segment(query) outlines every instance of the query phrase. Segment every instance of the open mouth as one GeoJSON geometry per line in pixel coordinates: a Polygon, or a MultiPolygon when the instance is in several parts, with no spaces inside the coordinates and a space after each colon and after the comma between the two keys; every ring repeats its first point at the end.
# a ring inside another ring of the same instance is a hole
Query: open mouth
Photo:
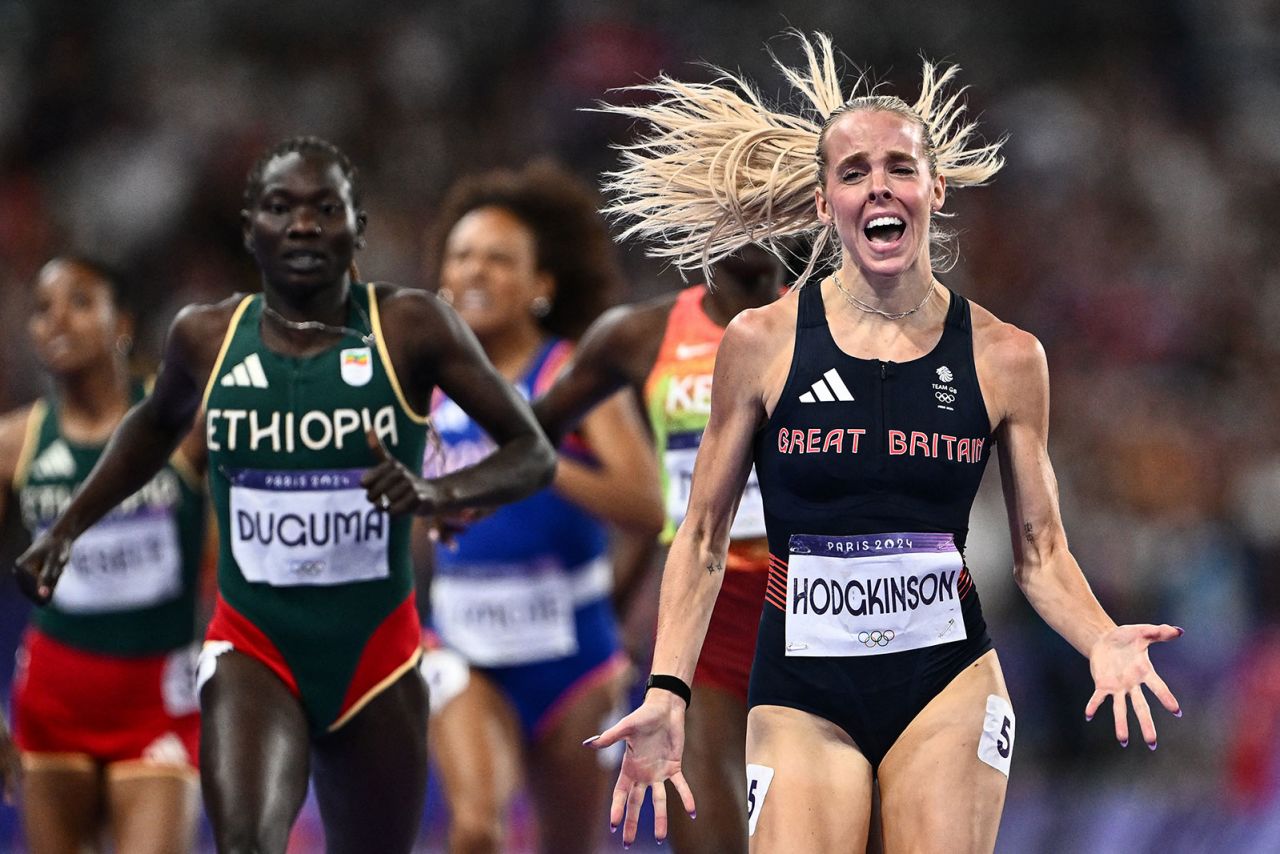
{"type": "Polygon", "coordinates": [[[456,293],[454,298],[453,307],[458,311],[473,310],[484,310],[490,307],[491,301],[489,294],[485,291],[477,288],[465,288],[460,293],[456,293]]]}
{"type": "Polygon", "coordinates": [[[874,244],[892,244],[901,238],[905,231],[905,224],[901,219],[894,216],[879,216],[867,223],[864,227],[864,233],[869,241],[874,244]]]}
{"type": "Polygon", "coordinates": [[[323,253],[311,250],[293,250],[284,254],[283,259],[289,268],[296,271],[311,271],[322,267],[327,263],[327,258],[323,253]]]}

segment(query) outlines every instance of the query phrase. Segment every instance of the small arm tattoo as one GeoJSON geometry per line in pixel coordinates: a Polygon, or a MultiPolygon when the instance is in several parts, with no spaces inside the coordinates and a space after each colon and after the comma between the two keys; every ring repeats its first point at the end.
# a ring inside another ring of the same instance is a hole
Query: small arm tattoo
{"type": "Polygon", "coordinates": [[[1034,538],[1033,527],[1031,523],[1024,523],[1023,529],[1024,533],[1024,539],[1029,543],[1034,544],[1034,538]]]}
{"type": "Polygon", "coordinates": [[[713,575],[717,572],[723,572],[724,568],[723,563],[712,561],[706,567],[708,573],[713,575]]]}

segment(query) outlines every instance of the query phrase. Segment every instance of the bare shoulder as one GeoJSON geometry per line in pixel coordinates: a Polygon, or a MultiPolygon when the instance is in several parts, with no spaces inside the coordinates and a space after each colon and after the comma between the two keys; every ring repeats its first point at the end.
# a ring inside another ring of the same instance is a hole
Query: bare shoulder
{"type": "Polygon", "coordinates": [[[578,343],[575,361],[582,365],[592,364],[597,368],[626,378],[626,381],[638,387],[642,385],[656,362],[675,299],[674,295],[667,294],[651,300],[611,308],[594,321],[578,343]]]}
{"type": "Polygon", "coordinates": [[[237,293],[219,302],[192,304],[180,309],[171,324],[164,356],[165,368],[174,368],[186,374],[199,386],[203,385],[214,368],[230,325],[239,307],[248,295],[243,293],[237,293]]]}
{"type": "Polygon", "coordinates": [[[1032,334],[1012,324],[1001,320],[988,310],[971,301],[975,359],[979,365],[988,367],[993,375],[1022,378],[1041,373],[1047,370],[1045,352],[1039,340],[1032,334]]]}
{"type": "Polygon", "coordinates": [[[730,347],[750,350],[766,358],[774,357],[779,350],[785,349],[789,355],[789,346],[794,339],[799,300],[798,291],[792,290],[774,302],[762,306],[744,310],[734,317],[727,326],[721,348],[730,347]]]}
{"type": "Polygon", "coordinates": [[[431,341],[440,330],[462,323],[452,308],[432,292],[416,288],[380,282],[373,285],[383,329],[390,329],[395,338],[420,343],[431,341]]]}
{"type": "Polygon", "coordinates": [[[602,344],[633,348],[642,347],[661,334],[669,318],[675,302],[675,294],[665,294],[654,299],[613,307],[601,315],[592,325],[591,336],[602,344]]]}
{"type": "Polygon", "coordinates": [[[0,415],[0,488],[6,488],[13,478],[24,443],[30,418],[35,405],[32,403],[0,415]]]}
{"type": "Polygon", "coordinates": [[[178,312],[173,321],[172,329],[190,335],[204,335],[220,331],[225,331],[237,309],[248,295],[244,293],[236,293],[217,303],[202,303],[187,305],[178,312]]]}

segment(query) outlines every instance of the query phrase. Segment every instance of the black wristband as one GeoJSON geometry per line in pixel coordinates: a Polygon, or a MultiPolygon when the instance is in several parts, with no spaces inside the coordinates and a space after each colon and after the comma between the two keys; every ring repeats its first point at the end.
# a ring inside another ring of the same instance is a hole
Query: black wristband
{"type": "Polygon", "coordinates": [[[646,695],[649,689],[656,688],[668,691],[676,695],[683,700],[687,708],[690,704],[692,695],[690,686],[678,677],[670,675],[652,674],[648,679],[645,685],[646,695]]]}

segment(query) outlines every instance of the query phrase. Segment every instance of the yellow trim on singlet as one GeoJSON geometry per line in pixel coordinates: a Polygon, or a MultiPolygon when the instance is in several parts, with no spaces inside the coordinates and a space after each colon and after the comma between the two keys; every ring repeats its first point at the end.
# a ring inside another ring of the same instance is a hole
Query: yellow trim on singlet
{"type": "Polygon", "coordinates": [[[411,669],[417,665],[422,655],[422,648],[417,648],[407,661],[398,667],[368,691],[330,726],[327,731],[331,733],[339,729],[347,723],[378,695],[411,669]]]}
{"type": "Polygon", "coordinates": [[[416,412],[409,404],[404,394],[389,353],[386,349],[380,317],[380,313],[373,283],[369,281],[366,285],[370,311],[370,319],[376,346],[394,392],[405,414],[416,423],[429,426],[430,420],[428,416],[416,412]]]}
{"type": "Polygon", "coordinates": [[[27,772],[51,770],[56,771],[60,770],[65,771],[71,770],[96,772],[98,764],[89,754],[76,752],[51,753],[23,751],[21,755],[21,762],[23,769],[27,772]]]}
{"type": "Polygon", "coordinates": [[[152,778],[174,778],[194,782],[199,781],[199,770],[190,764],[159,763],[146,759],[133,759],[115,762],[106,766],[105,773],[110,780],[126,780],[152,778]]]}
{"type": "Polygon", "coordinates": [[[28,417],[23,440],[13,478],[13,488],[14,492],[21,490],[25,485],[38,445],[39,434],[42,428],[48,413],[48,403],[43,399],[39,399],[33,405],[28,417]]]}
{"type": "Polygon", "coordinates": [[[207,402],[211,394],[222,364],[236,332],[240,320],[249,303],[253,299],[253,295],[248,295],[240,302],[231,318],[220,349],[206,385],[202,399],[201,410],[207,409],[207,402]]]}

